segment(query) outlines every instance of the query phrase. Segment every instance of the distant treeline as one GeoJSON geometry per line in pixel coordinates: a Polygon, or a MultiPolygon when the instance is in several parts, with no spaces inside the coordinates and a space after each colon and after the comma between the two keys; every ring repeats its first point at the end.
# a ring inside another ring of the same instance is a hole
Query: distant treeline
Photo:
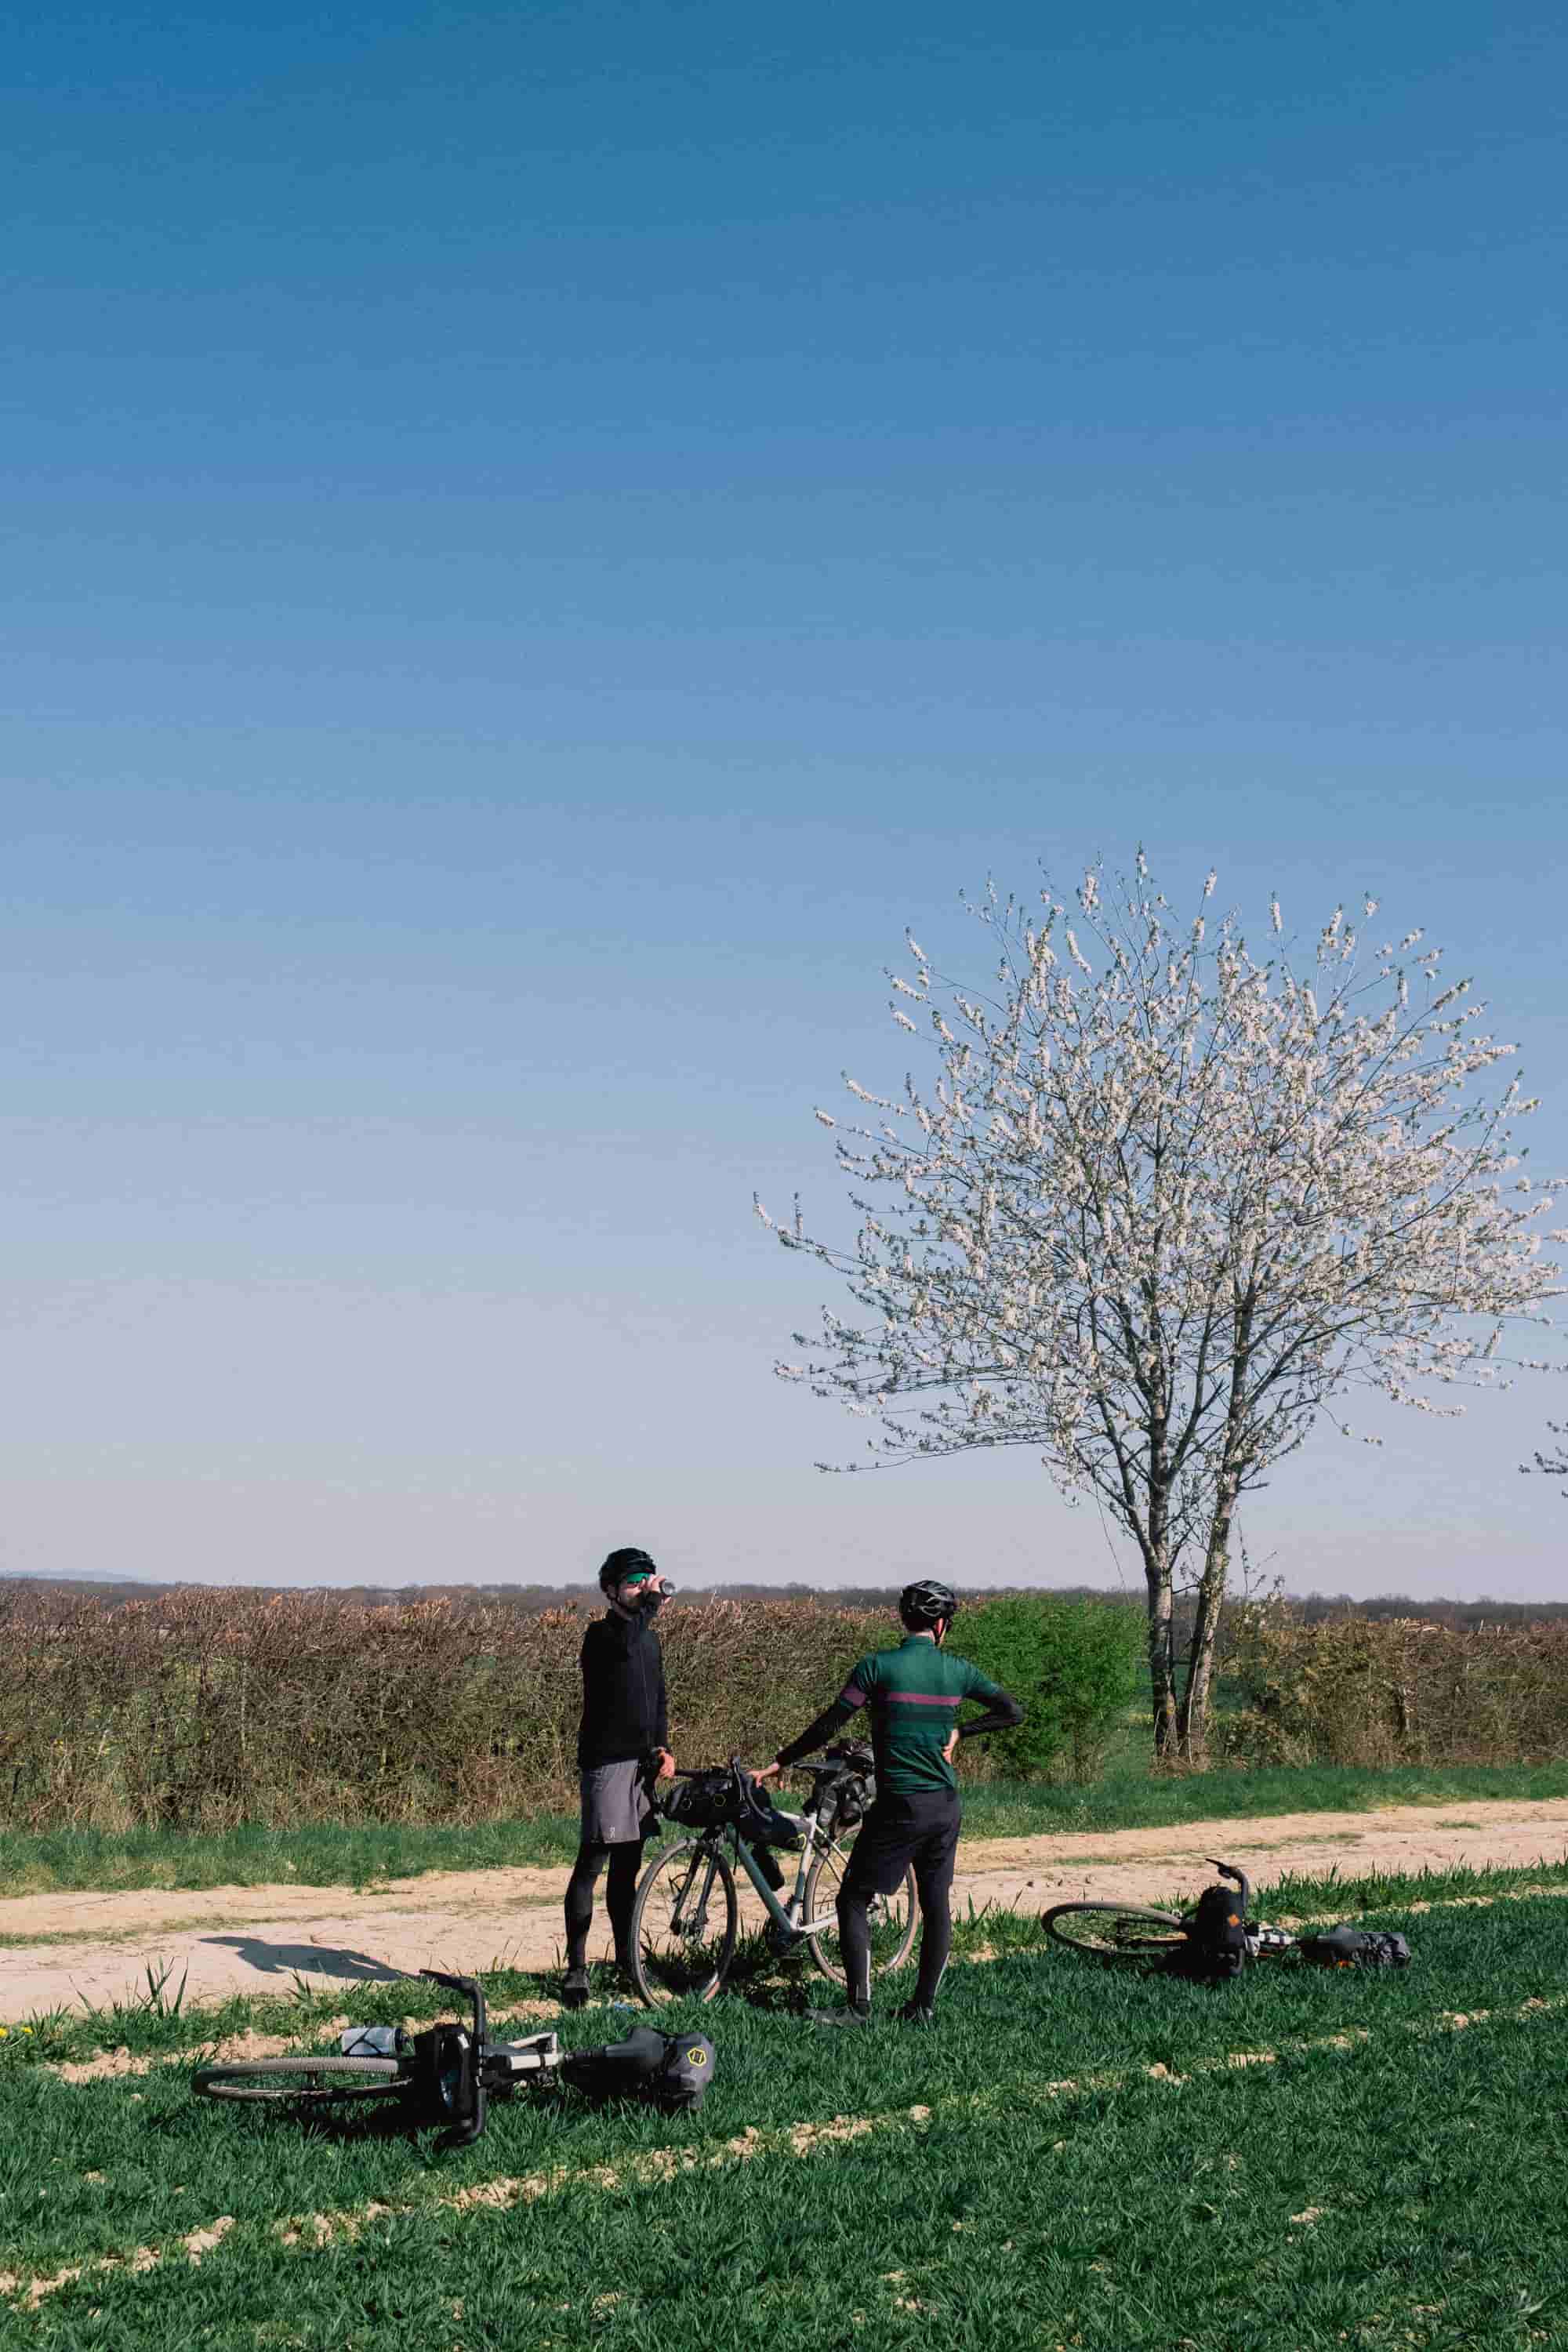
{"type": "MultiPolygon", "coordinates": [[[[315,1592],[349,1607],[386,1608],[440,1601],[456,1608],[509,1609],[533,1615],[560,1611],[595,1612],[603,1603],[595,1584],[460,1584],[213,1587],[194,1581],[72,1579],[25,1576],[0,1576],[0,1591],[12,1587],[110,1607],[158,1599],[172,1593],[239,1590],[264,1598],[315,1592]]],[[[1426,1622],[1461,1633],[1483,1627],[1510,1628],[1568,1620],[1568,1600],[1521,1602],[1493,1600],[1417,1599],[1397,1594],[1363,1599],[1342,1594],[1283,1595],[1286,1607],[1307,1626],[1354,1618],[1379,1624],[1395,1621],[1426,1622]]],[[[702,1586],[679,1582],[680,1601],[811,1602],[832,1613],[892,1609],[900,1587],[727,1581],[702,1586]]],[[[1105,1588],[1083,1584],[1047,1588],[1052,1597],[1143,1606],[1142,1585],[1130,1582],[1129,1587],[1105,1588]]],[[[980,1585],[959,1578],[962,1592],[973,1600],[1045,1588],[1002,1584],[980,1585]]]]}

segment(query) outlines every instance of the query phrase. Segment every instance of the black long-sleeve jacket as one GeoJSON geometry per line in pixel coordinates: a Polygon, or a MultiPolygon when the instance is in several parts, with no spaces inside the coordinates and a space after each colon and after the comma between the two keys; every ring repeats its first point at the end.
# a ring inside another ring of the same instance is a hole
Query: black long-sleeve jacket
{"type": "Polygon", "coordinates": [[[629,1618],[612,1611],[589,1624],[579,1655],[584,1682],[583,1710],[578,1743],[578,1768],[586,1770],[605,1763],[641,1759],[653,1750],[668,1747],[668,1708],[661,1647],[647,1612],[629,1618]]]}

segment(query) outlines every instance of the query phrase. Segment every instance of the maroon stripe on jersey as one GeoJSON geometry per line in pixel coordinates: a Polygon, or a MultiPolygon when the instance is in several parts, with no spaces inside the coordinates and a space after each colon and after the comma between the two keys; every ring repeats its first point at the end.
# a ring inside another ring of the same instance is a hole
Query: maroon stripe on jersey
{"type": "Polygon", "coordinates": [[[857,1708],[866,1705],[866,1693],[852,1680],[841,1691],[836,1703],[857,1708]]]}
{"type": "Polygon", "coordinates": [[[890,1705],[900,1704],[955,1709],[963,1703],[961,1697],[909,1692],[895,1691],[884,1693],[885,1701],[890,1705]]]}

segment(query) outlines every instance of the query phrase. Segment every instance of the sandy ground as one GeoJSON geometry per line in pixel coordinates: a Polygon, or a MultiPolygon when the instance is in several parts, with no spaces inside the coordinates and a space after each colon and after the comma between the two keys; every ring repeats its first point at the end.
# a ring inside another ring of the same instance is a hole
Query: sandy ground
{"type": "MultiPolygon", "coordinates": [[[[288,1994],[298,1977],[335,1988],[385,1979],[425,1964],[479,1972],[500,1966],[542,1969],[559,1962],[565,1869],[521,1868],[427,1874],[360,1895],[324,1887],[274,1886],[29,1896],[0,1901],[0,2020],[16,2021],[37,2011],[105,2003],[145,1992],[148,1969],[172,1968],[171,1991],[186,1974],[186,2002],[209,2001],[234,1992],[288,1994]]],[[[1096,1894],[1152,1902],[1195,1891],[1211,1874],[1207,1857],[1219,1855],[1265,1880],[1286,1871],[1360,1873],[1449,1864],[1518,1865],[1568,1857],[1568,1800],[1386,1808],[1347,1814],[1308,1813],[1079,1835],[965,1841],[960,1850],[954,1908],[992,1904],[1026,1910],[1096,1894]]]]}

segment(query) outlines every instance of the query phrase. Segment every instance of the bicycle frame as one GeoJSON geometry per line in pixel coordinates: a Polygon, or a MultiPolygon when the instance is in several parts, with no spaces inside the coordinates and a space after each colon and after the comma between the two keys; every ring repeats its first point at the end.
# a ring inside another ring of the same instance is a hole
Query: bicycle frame
{"type": "Polygon", "coordinates": [[[735,1854],[780,1933],[803,1937],[837,1927],[837,1915],[808,1921],[802,1916],[806,1880],[813,1864],[819,1858],[841,1850],[829,1833],[822,1830],[814,1815],[784,1815],[804,1834],[794,1889],[785,1904],[770,1885],[752,1848],[734,1828],[731,1831],[735,1854]]]}
{"type": "MultiPolygon", "coordinates": [[[[727,1841],[777,1931],[794,1942],[826,1931],[837,1931],[837,1913],[808,1920],[803,1916],[805,1885],[811,1867],[818,1858],[836,1853],[846,1859],[846,1852],[819,1824],[814,1815],[784,1815],[804,1835],[794,1887],[784,1903],[770,1885],[753,1850],[732,1823],[713,1828],[700,1833],[677,1907],[683,1910],[695,1875],[710,1857],[717,1854],[727,1841]]],[[[711,1883],[710,1872],[703,1885],[698,1906],[699,1916],[705,1907],[711,1883]]]]}

